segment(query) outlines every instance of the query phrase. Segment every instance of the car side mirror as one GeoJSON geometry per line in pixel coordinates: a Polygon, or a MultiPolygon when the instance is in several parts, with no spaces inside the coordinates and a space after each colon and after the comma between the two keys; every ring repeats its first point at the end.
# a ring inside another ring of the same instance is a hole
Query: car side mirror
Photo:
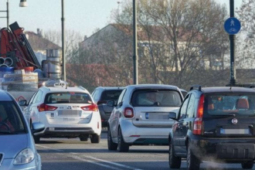
{"type": "Polygon", "coordinates": [[[169,118],[175,120],[177,120],[176,115],[178,115],[174,112],[170,112],[169,114],[169,118]]]}
{"type": "Polygon", "coordinates": [[[35,133],[43,131],[45,129],[45,125],[43,123],[39,122],[34,122],[32,125],[32,133],[35,133]]]}
{"type": "Polygon", "coordinates": [[[123,104],[123,102],[121,102],[116,106],[121,107],[123,104]]]}
{"type": "Polygon", "coordinates": [[[27,100],[23,99],[25,100],[22,100],[18,101],[19,105],[22,106],[27,106],[27,100]]]}

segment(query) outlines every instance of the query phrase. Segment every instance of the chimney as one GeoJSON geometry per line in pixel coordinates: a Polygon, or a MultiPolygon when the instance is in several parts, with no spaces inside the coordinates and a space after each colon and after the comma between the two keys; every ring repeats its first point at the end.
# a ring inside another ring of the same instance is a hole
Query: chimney
{"type": "Polygon", "coordinates": [[[87,37],[86,34],[84,37],[84,41],[86,41],[87,37]]]}
{"type": "Polygon", "coordinates": [[[41,31],[38,27],[37,30],[37,35],[40,37],[42,37],[42,29],[41,31]]]}

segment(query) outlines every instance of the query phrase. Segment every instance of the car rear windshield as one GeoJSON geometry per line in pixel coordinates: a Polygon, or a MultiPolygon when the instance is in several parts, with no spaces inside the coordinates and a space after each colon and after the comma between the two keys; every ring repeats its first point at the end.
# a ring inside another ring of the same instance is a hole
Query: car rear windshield
{"type": "Polygon", "coordinates": [[[239,93],[235,92],[237,93],[223,93],[206,95],[204,104],[205,112],[209,115],[226,115],[230,114],[241,115],[255,115],[255,93],[243,94],[245,93],[239,93]]]}
{"type": "Polygon", "coordinates": [[[90,95],[86,93],[76,92],[58,92],[54,93],[51,93],[47,94],[45,99],[45,103],[49,104],[60,103],[92,103],[92,101],[90,95]]]}
{"type": "Polygon", "coordinates": [[[147,106],[172,107],[178,107],[180,106],[182,101],[180,93],[178,91],[161,89],[155,90],[147,89],[149,90],[136,90],[133,94],[131,101],[132,105],[135,106],[147,106]]]}
{"type": "Polygon", "coordinates": [[[0,101],[0,135],[5,134],[14,134],[27,132],[26,131],[24,122],[25,120],[21,118],[22,114],[19,110],[17,104],[11,101],[0,101]]]}
{"type": "Polygon", "coordinates": [[[103,92],[102,95],[101,100],[103,101],[107,101],[112,100],[117,101],[119,96],[122,91],[123,90],[107,90],[103,92]]]}

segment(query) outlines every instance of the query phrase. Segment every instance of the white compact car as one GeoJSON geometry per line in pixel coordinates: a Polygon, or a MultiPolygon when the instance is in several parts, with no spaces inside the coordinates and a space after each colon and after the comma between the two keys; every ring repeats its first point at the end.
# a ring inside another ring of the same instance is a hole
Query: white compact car
{"type": "Polygon", "coordinates": [[[35,122],[42,122],[45,126],[44,131],[34,134],[34,139],[36,143],[39,142],[41,137],[67,137],[65,138],[79,137],[81,141],[87,141],[89,137],[92,143],[99,143],[100,139],[101,131],[101,120],[97,105],[95,104],[91,95],[87,90],[81,87],[68,87],[65,85],[57,85],[53,87],[48,87],[44,86],[39,89],[32,97],[29,102],[24,105],[28,106],[24,108],[24,113],[29,123],[31,124],[35,122]]]}
{"type": "Polygon", "coordinates": [[[107,104],[115,106],[108,121],[108,150],[115,150],[117,149],[121,152],[126,152],[129,150],[129,146],[134,145],[147,145],[151,144],[162,145],[168,145],[168,137],[171,129],[174,122],[169,116],[171,112],[178,112],[180,106],[183,100],[183,96],[180,89],[178,87],[170,85],[150,84],[141,84],[139,85],[132,85],[126,86],[120,95],[117,104],[108,102],[110,103],[107,104]]]}

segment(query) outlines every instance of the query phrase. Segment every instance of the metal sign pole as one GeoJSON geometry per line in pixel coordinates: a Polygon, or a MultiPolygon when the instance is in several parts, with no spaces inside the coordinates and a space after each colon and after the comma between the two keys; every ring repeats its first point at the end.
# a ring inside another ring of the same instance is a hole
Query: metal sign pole
{"type": "MultiPolygon", "coordinates": [[[[230,85],[232,86],[236,84],[236,77],[235,62],[235,37],[234,33],[232,36],[230,33],[229,37],[230,43],[230,85]]],[[[230,17],[234,17],[234,0],[230,0],[230,17]]]]}

